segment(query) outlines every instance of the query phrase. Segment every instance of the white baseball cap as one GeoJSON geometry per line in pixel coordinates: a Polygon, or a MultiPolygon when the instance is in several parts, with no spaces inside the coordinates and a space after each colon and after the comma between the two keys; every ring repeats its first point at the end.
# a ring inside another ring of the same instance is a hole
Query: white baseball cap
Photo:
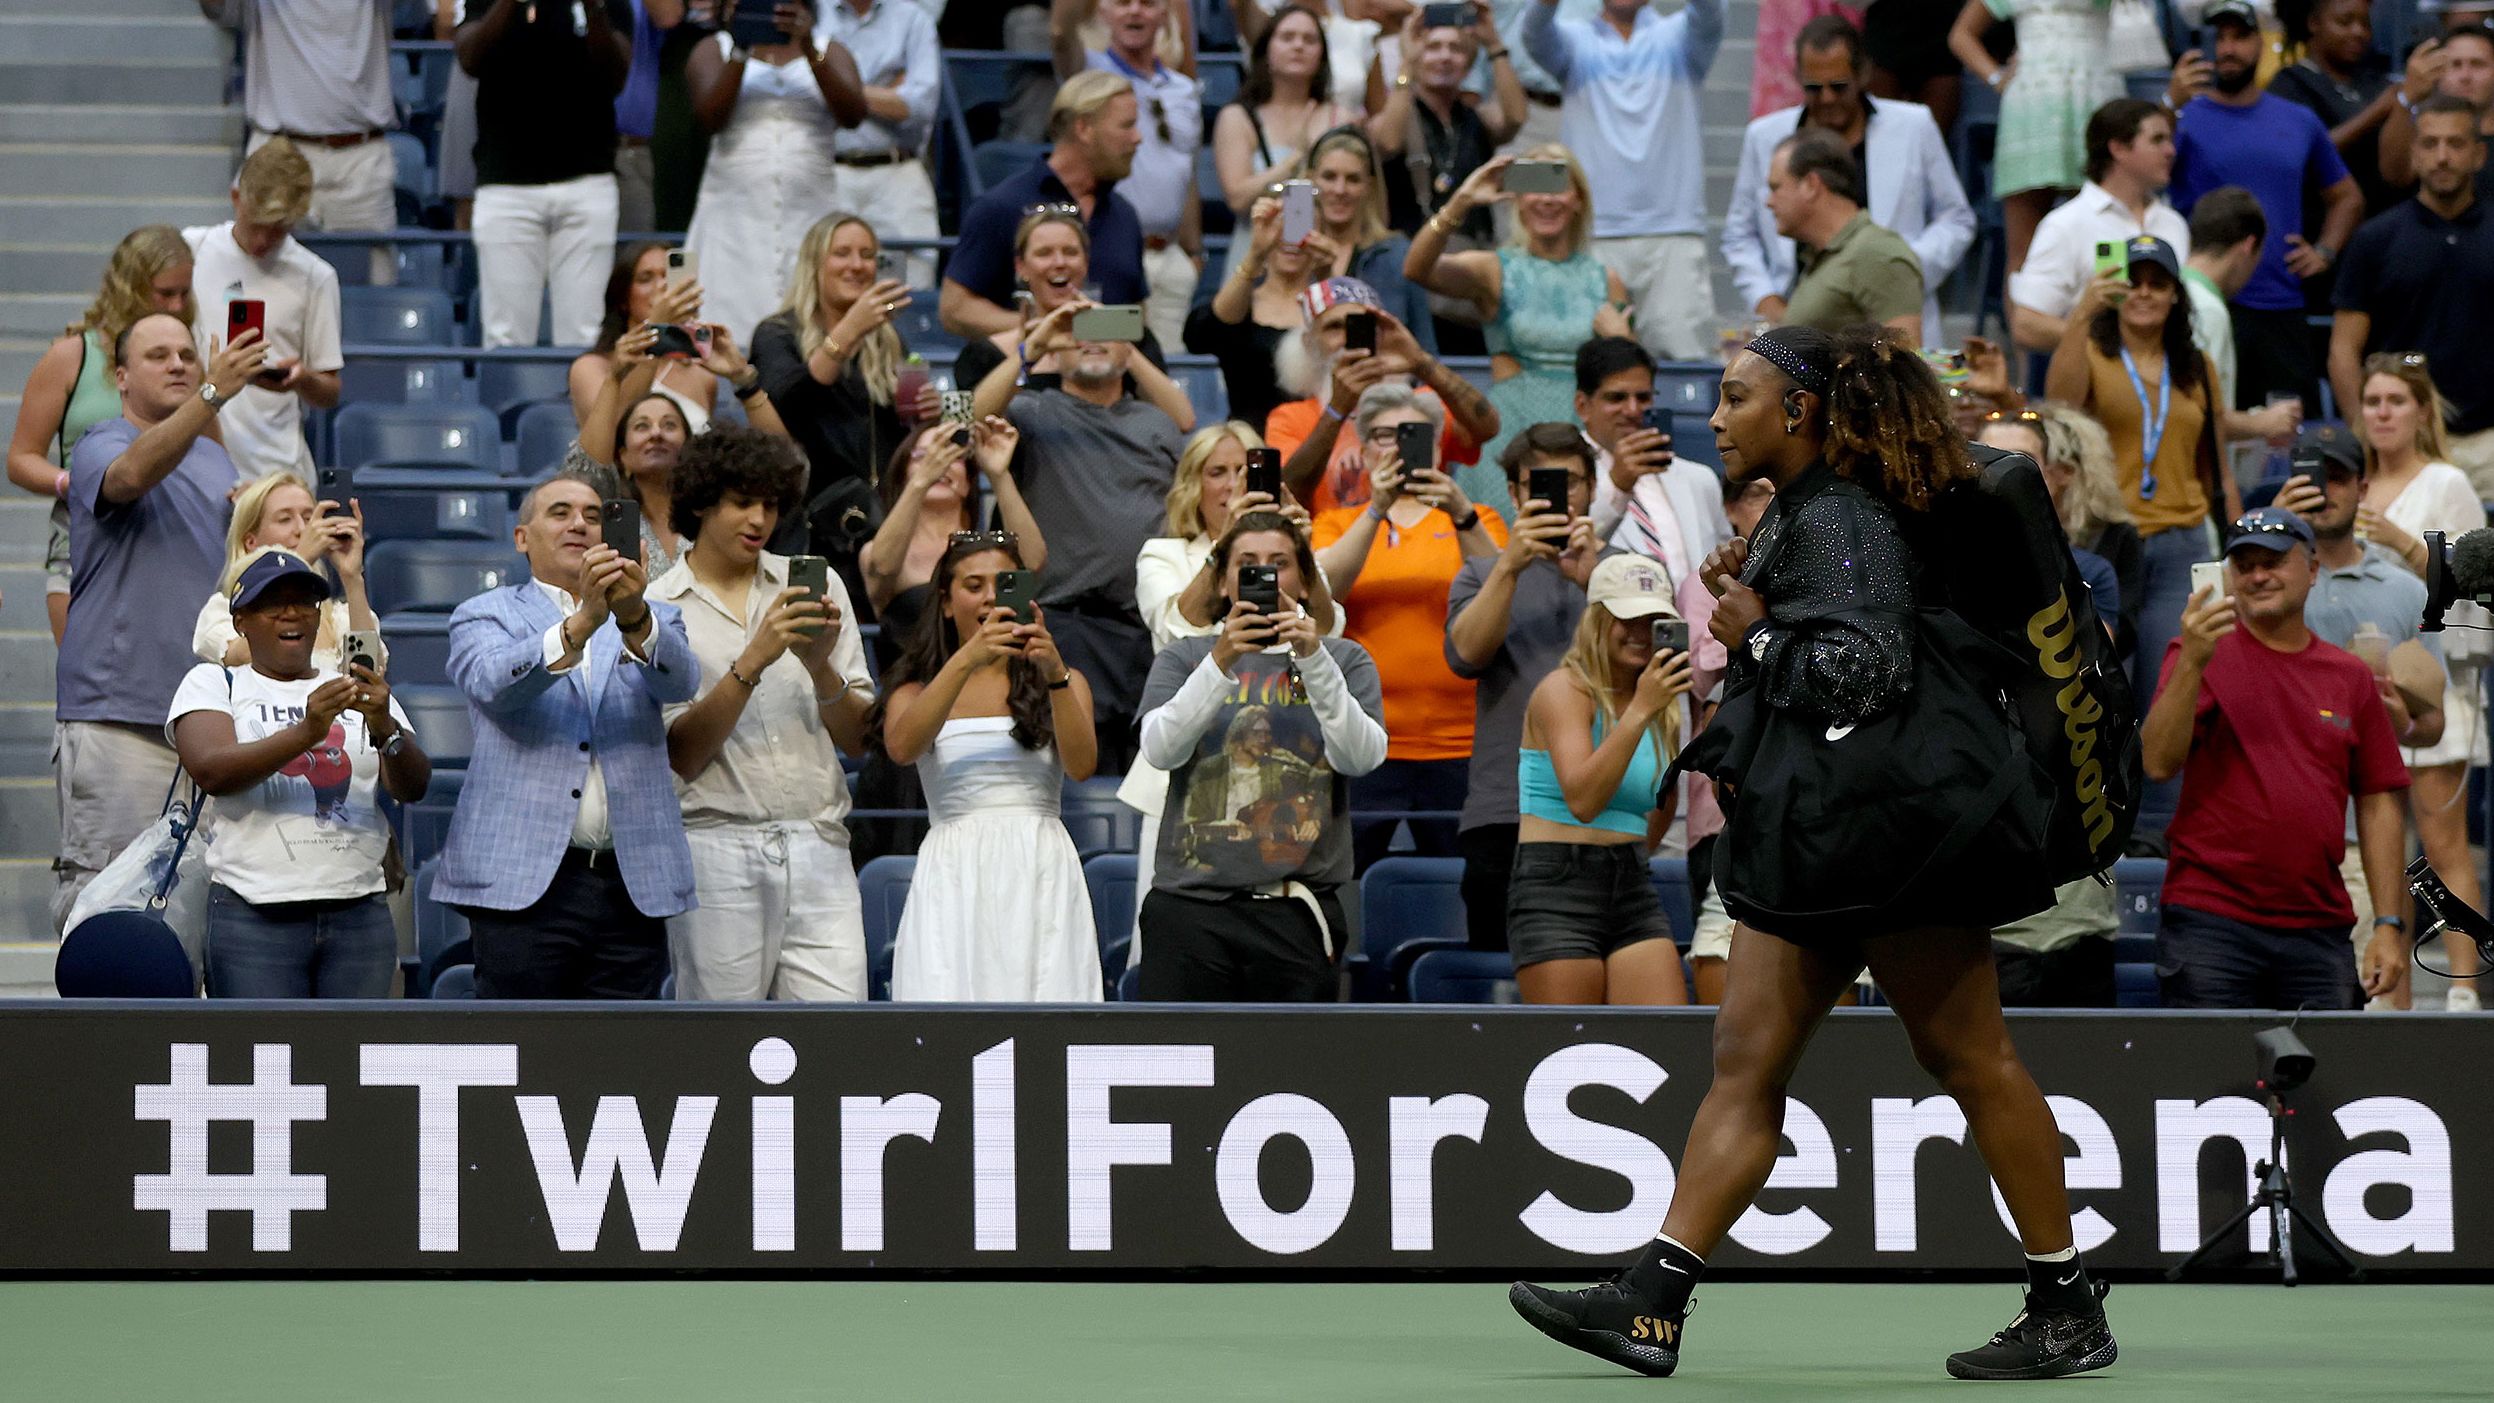
{"type": "Polygon", "coordinates": [[[1605,558],[1596,565],[1587,587],[1588,603],[1601,605],[1615,618],[1625,620],[1657,616],[1680,617],[1666,571],[1658,562],[1630,552],[1605,558]]]}

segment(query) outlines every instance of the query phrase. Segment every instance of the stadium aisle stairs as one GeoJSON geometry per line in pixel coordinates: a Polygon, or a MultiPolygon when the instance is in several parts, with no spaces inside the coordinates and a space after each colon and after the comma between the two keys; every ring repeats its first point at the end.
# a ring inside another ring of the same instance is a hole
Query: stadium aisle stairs
{"type": "MultiPolygon", "coordinates": [[[[241,134],[239,110],[225,105],[231,42],[192,7],[155,0],[0,0],[0,421],[14,422],[21,387],[41,351],[89,302],[110,249],[129,228],[145,223],[197,224],[230,217],[225,190],[241,134]]],[[[11,488],[0,489],[0,996],[49,994],[53,942],[46,913],[57,822],[49,766],[54,667],[41,575],[48,503],[11,488]]]]}

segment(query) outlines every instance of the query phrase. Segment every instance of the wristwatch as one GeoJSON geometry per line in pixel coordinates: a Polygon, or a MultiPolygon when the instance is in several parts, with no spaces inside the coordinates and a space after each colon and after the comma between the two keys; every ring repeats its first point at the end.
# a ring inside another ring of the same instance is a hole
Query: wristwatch
{"type": "Polygon", "coordinates": [[[220,394],[213,382],[203,382],[199,391],[199,398],[215,412],[221,410],[224,403],[228,402],[228,397],[220,394]]]}
{"type": "Polygon", "coordinates": [[[1751,627],[1746,640],[1747,648],[1754,661],[1763,664],[1766,660],[1769,643],[1769,628],[1768,621],[1762,619],[1751,627]]]}
{"type": "Polygon", "coordinates": [[[2375,926],[2386,926],[2404,933],[2407,924],[2404,919],[2395,915],[2376,915],[2371,923],[2375,926]]]}

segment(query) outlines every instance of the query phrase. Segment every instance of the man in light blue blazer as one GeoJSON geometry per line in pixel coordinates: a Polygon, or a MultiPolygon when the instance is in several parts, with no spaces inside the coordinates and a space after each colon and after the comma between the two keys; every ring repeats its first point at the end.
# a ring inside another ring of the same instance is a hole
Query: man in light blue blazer
{"type": "Polygon", "coordinates": [[[431,894],[469,918],[479,994],[488,998],[656,998],[666,971],[665,919],[695,906],[691,861],[667,757],[662,706],[694,699],[701,676],[676,609],[644,600],[644,565],[602,544],[600,492],[588,477],[565,472],[538,486],[524,502],[514,541],[529,559],[532,579],[470,599],[451,616],[449,675],[467,697],[477,740],[431,894]]]}
{"type": "Polygon", "coordinates": [[[1860,32],[1839,15],[1825,15],[1807,22],[1796,39],[1795,70],[1805,92],[1804,104],[1766,114],[1748,125],[1720,244],[1744,306],[1761,318],[1779,323],[1797,272],[1794,242],[1780,235],[1767,205],[1769,167],[1775,149],[1805,124],[1834,130],[1866,166],[1869,221],[1902,237],[1921,263],[1925,289],[1923,345],[1937,347],[1941,331],[1935,292],[1970,247],[1977,227],[1942,134],[1926,106],[1868,97],[1869,65],[1860,32]]]}

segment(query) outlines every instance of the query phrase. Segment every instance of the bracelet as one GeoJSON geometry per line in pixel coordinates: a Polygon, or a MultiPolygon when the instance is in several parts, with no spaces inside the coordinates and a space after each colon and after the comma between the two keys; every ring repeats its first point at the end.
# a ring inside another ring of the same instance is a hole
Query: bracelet
{"type": "Polygon", "coordinates": [[[740,401],[746,401],[761,393],[763,388],[759,371],[755,371],[752,379],[749,383],[738,385],[731,381],[734,397],[740,401]]]}
{"type": "Polygon", "coordinates": [[[1508,60],[1510,53],[1510,49],[1503,46],[1489,52],[1486,56],[1491,63],[1508,60]]]}
{"type": "Polygon", "coordinates": [[[70,473],[66,470],[60,470],[57,475],[53,490],[53,494],[59,499],[66,500],[69,494],[72,479],[70,473]]]}
{"type": "Polygon", "coordinates": [[[744,686],[749,692],[758,690],[758,679],[749,678],[737,670],[735,663],[731,662],[725,666],[725,671],[728,676],[744,686]]]}
{"type": "Polygon", "coordinates": [[[1047,690],[1054,692],[1065,690],[1071,686],[1072,674],[1069,668],[1066,674],[1057,679],[1046,684],[1047,690]]]}
{"type": "Polygon", "coordinates": [[[1323,415],[1339,422],[1346,422],[1346,417],[1342,412],[1334,409],[1329,402],[1323,408],[1323,415]]]}
{"type": "Polygon", "coordinates": [[[839,687],[827,695],[817,693],[816,700],[818,707],[828,706],[836,704],[845,697],[854,685],[844,676],[839,687]]]}
{"type": "Polygon", "coordinates": [[[824,343],[824,350],[828,352],[834,360],[844,360],[847,353],[836,340],[827,337],[824,343]]]}
{"type": "Polygon", "coordinates": [[[1455,520],[1453,524],[1458,533],[1469,532],[1480,524],[1480,514],[1478,506],[1470,507],[1463,518],[1455,520]]]}
{"type": "Polygon", "coordinates": [[[628,622],[621,615],[613,615],[614,621],[621,632],[628,634],[638,631],[651,620],[651,613],[645,604],[642,614],[628,622]]]}
{"type": "Polygon", "coordinates": [[[2387,926],[2403,932],[2406,928],[2406,923],[2404,919],[2395,915],[2376,915],[2371,923],[2376,927],[2387,926]]]}

